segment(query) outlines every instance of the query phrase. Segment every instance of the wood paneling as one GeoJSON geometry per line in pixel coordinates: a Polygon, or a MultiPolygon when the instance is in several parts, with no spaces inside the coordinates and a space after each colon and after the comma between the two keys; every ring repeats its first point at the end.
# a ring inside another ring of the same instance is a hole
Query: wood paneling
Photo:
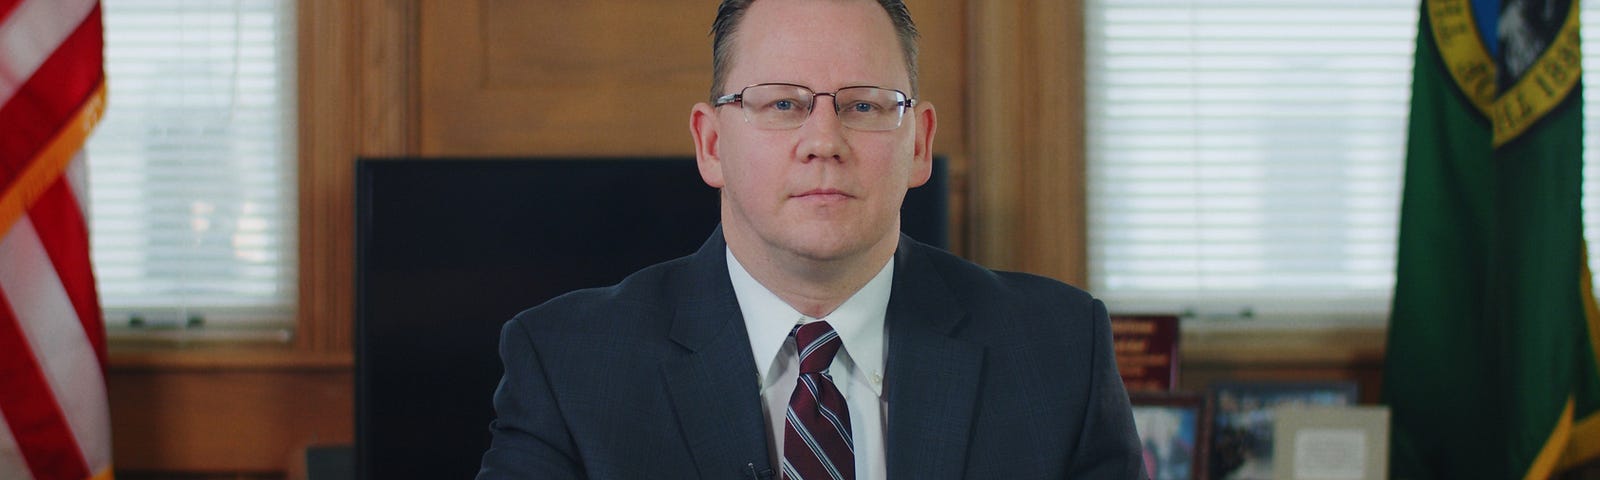
{"type": "Polygon", "coordinates": [[[971,151],[969,110],[970,96],[968,87],[970,71],[967,2],[962,0],[907,0],[907,5],[917,23],[920,36],[919,49],[919,98],[932,103],[936,109],[939,126],[935,136],[933,151],[948,157],[949,191],[950,251],[964,256],[968,251],[970,190],[971,151]]]}
{"type": "Polygon", "coordinates": [[[667,155],[692,153],[687,127],[689,106],[706,98],[710,67],[706,35],[710,17],[704,2],[672,1],[584,0],[533,2],[510,0],[423,0],[421,19],[421,153],[432,156],[599,155],[667,155]]]}
{"type": "MultiPolygon", "coordinates": [[[[615,155],[686,155],[694,153],[686,125],[691,105],[708,99],[711,68],[709,28],[715,12],[711,1],[574,0],[533,2],[513,0],[423,0],[421,6],[420,89],[421,154],[433,156],[615,155]]],[[[911,3],[923,28],[923,97],[935,101],[945,125],[961,126],[963,69],[962,2],[955,0],[925,0],[911,3]]],[[[965,149],[960,127],[943,131],[938,152],[958,152],[965,149]]]]}
{"type": "Polygon", "coordinates": [[[356,24],[360,31],[360,87],[357,97],[360,104],[359,117],[361,140],[358,150],[363,157],[384,157],[413,155],[419,151],[418,105],[419,97],[418,48],[419,6],[416,0],[361,0],[360,20],[356,24]]]}
{"type": "Polygon", "coordinates": [[[235,473],[282,474],[297,447],[316,442],[350,442],[352,438],[353,383],[348,356],[279,352],[114,352],[108,382],[112,418],[114,459],[118,471],[173,474],[184,473],[235,473]]]}
{"type": "Polygon", "coordinates": [[[206,373],[186,372],[121,373],[110,376],[109,392],[117,401],[112,404],[114,459],[118,470],[184,472],[284,472],[295,446],[317,441],[344,442],[352,441],[352,413],[351,375],[347,372],[249,372],[219,371],[206,373]]]}
{"type": "Polygon", "coordinates": [[[974,121],[968,126],[973,141],[970,258],[991,268],[1024,271],[1052,277],[1075,285],[1086,286],[1086,220],[1084,172],[1083,67],[1082,11],[1079,2],[1039,1],[970,2],[972,34],[974,38],[970,93],[974,121]]]}
{"type": "Polygon", "coordinates": [[[353,168],[358,136],[356,95],[359,77],[356,21],[363,2],[334,2],[303,0],[297,4],[300,17],[299,42],[299,206],[299,320],[295,334],[298,347],[313,351],[349,350],[351,337],[353,250],[353,168]]]}
{"type": "Polygon", "coordinates": [[[358,157],[407,156],[417,153],[417,0],[368,0],[332,2],[301,0],[299,4],[299,111],[300,295],[296,346],[313,352],[350,352],[352,345],[354,302],[354,164],[358,157]]]}

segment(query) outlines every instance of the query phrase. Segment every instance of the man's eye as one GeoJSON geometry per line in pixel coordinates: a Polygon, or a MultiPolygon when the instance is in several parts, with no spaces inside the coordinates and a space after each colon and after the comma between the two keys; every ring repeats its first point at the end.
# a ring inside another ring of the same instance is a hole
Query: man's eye
{"type": "Polygon", "coordinates": [[[857,102],[850,105],[848,109],[856,113],[871,113],[879,109],[876,105],[866,102],[857,102]]]}
{"type": "Polygon", "coordinates": [[[781,111],[787,111],[792,110],[796,108],[796,102],[792,100],[785,99],[776,101],[771,104],[773,109],[781,111]]]}

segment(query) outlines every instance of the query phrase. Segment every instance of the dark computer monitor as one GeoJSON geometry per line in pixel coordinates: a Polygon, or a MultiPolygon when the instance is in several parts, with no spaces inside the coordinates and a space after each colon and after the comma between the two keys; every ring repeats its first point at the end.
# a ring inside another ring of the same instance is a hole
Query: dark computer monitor
{"type": "MultiPolygon", "coordinates": [[[[609,285],[647,265],[690,254],[710,236],[718,221],[718,193],[700,180],[693,158],[653,158],[645,159],[363,159],[357,163],[355,470],[359,479],[416,478],[472,478],[490,439],[488,425],[493,417],[491,398],[502,371],[496,348],[500,326],[518,312],[574,289],[609,285]]],[[[944,162],[937,159],[934,178],[926,186],[910,191],[903,209],[903,230],[916,239],[941,247],[947,245],[947,188],[944,162]]]]}

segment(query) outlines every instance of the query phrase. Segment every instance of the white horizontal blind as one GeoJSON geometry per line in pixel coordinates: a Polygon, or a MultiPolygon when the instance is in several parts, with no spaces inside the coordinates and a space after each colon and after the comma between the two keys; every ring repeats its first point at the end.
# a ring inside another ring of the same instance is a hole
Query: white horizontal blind
{"type": "MultiPolygon", "coordinates": [[[[1091,288],[1118,311],[1186,311],[1226,316],[1247,310],[1259,315],[1384,318],[1391,298],[1410,80],[1420,2],[1403,0],[1314,1],[1302,0],[1091,0],[1088,18],[1090,253],[1091,288]]],[[[1600,101],[1587,81],[1585,90],[1584,219],[1592,253],[1600,231],[1600,101]]],[[[1600,26],[1600,2],[1583,4],[1582,30],[1589,39],[1600,26]]],[[[1600,71],[1600,49],[1587,48],[1583,59],[1586,72],[1600,71]]],[[[1591,270],[1600,271],[1600,255],[1591,255],[1591,270]]]]}
{"type": "Polygon", "coordinates": [[[137,315],[149,326],[181,325],[198,316],[209,326],[285,327],[291,323],[296,285],[295,181],[293,133],[294,19],[290,0],[111,0],[103,3],[106,68],[109,88],[107,113],[88,144],[92,255],[108,326],[118,328],[137,315]]]}
{"type": "MultiPolygon", "coordinates": [[[[1584,101],[1584,177],[1582,206],[1584,219],[1584,235],[1587,242],[1591,272],[1600,274],[1600,221],[1600,89],[1600,76],[1594,72],[1600,72],[1600,42],[1589,42],[1600,34],[1600,1],[1581,2],[1580,28],[1583,53],[1582,66],[1584,73],[1582,82],[1584,101]]],[[[1600,297],[1600,275],[1595,275],[1593,284],[1596,295],[1600,297]]]]}
{"type": "Polygon", "coordinates": [[[1091,289],[1117,311],[1190,311],[1203,315],[1233,315],[1246,312],[1265,317],[1322,314],[1381,319],[1391,294],[1410,81],[1419,3],[1415,0],[1092,0],[1088,8],[1089,248],[1091,289]]]}

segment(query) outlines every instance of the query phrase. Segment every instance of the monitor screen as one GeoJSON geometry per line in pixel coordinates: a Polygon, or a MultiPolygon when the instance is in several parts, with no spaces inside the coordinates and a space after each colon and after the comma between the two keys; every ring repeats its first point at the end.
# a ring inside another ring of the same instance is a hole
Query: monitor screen
{"type": "MultiPolygon", "coordinates": [[[[493,393],[502,372],[497,349],[500,326],[518,312],[574,289],[611,285],[644,266],[690,254],[706,240],[718,223],[718,192],[702,183],[692,157],[629,159],[364,159],[357,163],[356,352],[356,470],[358,478],[472,478],[489,443],[493,393]]],[[[933,180],[908,194],[903,211],[902,229],[918,240],[940,247],[947,245],[947,193],[944,162],[938,159],[933,180]]]]}

